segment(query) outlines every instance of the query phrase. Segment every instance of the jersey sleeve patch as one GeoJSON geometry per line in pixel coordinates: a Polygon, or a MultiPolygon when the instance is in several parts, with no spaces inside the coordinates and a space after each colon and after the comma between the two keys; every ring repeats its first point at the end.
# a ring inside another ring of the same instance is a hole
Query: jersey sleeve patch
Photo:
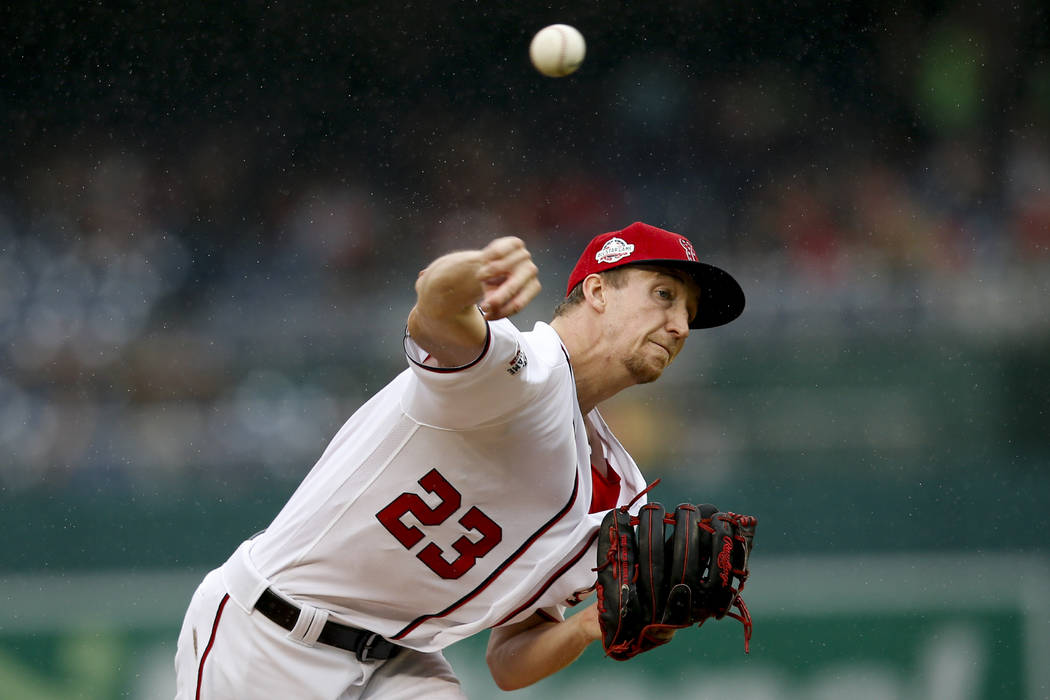
{"type": "Polygon", "coordinates": [[[516,351],[513,357],[508,364],[506,371],[512,376],[517,374],[528,365],[528,359],[526,355],[519,346],[516,351]]]}

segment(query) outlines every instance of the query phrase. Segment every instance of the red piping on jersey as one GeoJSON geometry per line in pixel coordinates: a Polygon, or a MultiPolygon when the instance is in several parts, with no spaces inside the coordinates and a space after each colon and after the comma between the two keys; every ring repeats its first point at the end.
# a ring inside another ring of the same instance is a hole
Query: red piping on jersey
{"type": "Polygon", "coordinates": [[[554,583],[559,578],[576,564],[589,550],[591,546],[598,537],[599,532],[595,531],[581,550],[578,552],[549,579],[541,587],[531,598],[498,622],[493,626],[498,627],[514,617],[530,606],[544,594],[554,583]]]}
{"type": "MultiPolygon", "coordinates": [[[[436,367],[430,366],[417,362],[406,352],[406,357],[418,367],[437,373],[450,373],[465,370],[479,363],[486,356],[491,344],[491,331],[486,321],[486,335],[484,347],[479,356],[468,364],[456,367],[436,367]]],[[[405,339],[410,338],[406,328],[405,339]]],[[[432,356],[428,353],[427,357],[424,362],[432,356]]]]}
{"type": "Polygon", "coordinates": [[[443,610],[437,613],[423,615],[415,619],[404,628],[388,639],[392,641],[402,639],[419,626],[429,620],[446,616],[464,605],[484,591],[491,584],[530,547],[568,513],[576,501],[579,491],[579,474],[577,473],[571,495],[566,505],[532,535],[473,590],[443,610]]]}
{"type": "Polygon", "coordinates": [[[216,612],[210,637],[199,663],[195,697],[196,700],[200,700],[202,680],[205,662],[213,646],[216,636],[218,625],[225,606],[230,598],[229,594],[225,594],[220,602],[216,612]]]}

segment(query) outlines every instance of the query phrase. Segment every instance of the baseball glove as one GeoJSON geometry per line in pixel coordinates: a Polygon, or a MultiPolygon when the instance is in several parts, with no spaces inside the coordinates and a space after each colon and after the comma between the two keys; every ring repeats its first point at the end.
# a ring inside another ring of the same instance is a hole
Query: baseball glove
{"type": "Polygon", "coordinates": [[[674,630],[701,624],[711,618],[733,617],[744,624],[745,652],[749,651],[752,625],[750,615],[740,595],[749,574],[749,559],[757,520],[752,516],[719,511],[712,505],[681,504],[672,512],[666,512],[658,502],[641,506],[637,517],[632,517],[625,506],[609,511],[603,520],[598,541],[597,591],[599,620],[606,654],[617,660],[624,660],[670,641],[674,630]]]}

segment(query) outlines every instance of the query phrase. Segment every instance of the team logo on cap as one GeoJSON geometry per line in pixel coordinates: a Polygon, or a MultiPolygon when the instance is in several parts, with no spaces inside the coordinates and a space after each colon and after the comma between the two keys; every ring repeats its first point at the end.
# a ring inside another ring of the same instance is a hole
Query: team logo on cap
{"type": "Polygon", "coordinates": [[[622,239],[617,237],[613,237],[607,241],[595,255],[595,260],[599,263],[614,263],[632,254],[635,250],[635,246],[626,242],[622,239]]]}
{"type": "Polygon", "coordinates": [[[678,238],[679,242],[685,252],[687,259],[694,262],[698,261],[697,255],[690,241],[684,238],[678,238]]]}

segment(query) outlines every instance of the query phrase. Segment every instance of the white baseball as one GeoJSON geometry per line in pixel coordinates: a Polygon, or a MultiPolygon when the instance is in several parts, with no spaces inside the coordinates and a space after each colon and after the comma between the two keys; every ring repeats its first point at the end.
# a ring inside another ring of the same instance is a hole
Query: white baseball
{"type": "Polygon", "coordinates": [[[553,24],[542,29],[534,36],[530,44],[529,53],[532,63],[539,72],[550,77],[564,77],[574,72],[584,60],[586,45],[582,34],[572,26],[564,24],[553,24]]]}

